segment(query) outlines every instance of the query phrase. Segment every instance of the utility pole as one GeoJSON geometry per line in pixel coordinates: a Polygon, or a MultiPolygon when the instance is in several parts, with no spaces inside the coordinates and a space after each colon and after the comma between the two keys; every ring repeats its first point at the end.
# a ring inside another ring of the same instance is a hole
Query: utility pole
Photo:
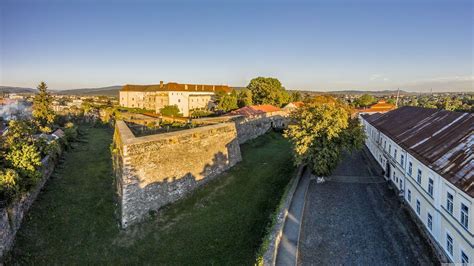
{"type": "Polygon", "coordinates": [[[399,94],[400,91],[398,87],[397,93],[396,104],[396,108],[398,108],[399,94]]]}

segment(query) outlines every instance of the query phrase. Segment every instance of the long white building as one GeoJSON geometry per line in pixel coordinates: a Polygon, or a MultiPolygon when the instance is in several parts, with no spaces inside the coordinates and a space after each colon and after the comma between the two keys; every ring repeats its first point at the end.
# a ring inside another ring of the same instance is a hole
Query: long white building
{"type": "Polygon", "coordinates": [[[361,119],[367,136],[366,145],[372,154],[385,171],[386,178],[390,180],[397,189],[399,194],[403,199],[413,210],[424,225],[432,238],[444,252],[451,261],[457,263],[474,263],[474,205],[474,133],[474,114],[414,107],[403,107],[384,114],[362,115],[361,119]]]}
{"type": "Polygon", "coordinates": [[[229,93],[233,90],[226,85],[215,85],[181,84],[172,82],[164,84],[161,80],[160,84],[152,85],[127,85],[123,86],[119,93],[120,106],[131,108],[141,108],[155,111],[156,113],[160,113],[160,109],[165,107],[173,105],[177,106],[180,112],[187,118],[193,110],[198,110],[203,109],[207,110],[214,107],[214,100],[216,93],[229,93]]]}

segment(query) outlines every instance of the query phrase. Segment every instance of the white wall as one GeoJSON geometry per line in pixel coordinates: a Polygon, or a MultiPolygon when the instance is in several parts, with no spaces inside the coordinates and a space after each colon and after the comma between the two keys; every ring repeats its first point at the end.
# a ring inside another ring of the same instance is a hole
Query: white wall
{"type": "MultiPolygon", "coordinates": [[[[468,256],[470,264],[474,262],[474,210],[473,199],[463,191],[456,187],[437,173],[408,153],[393,141],[375,128],[362,118],[361,119],[367,133],[366,145],[379,164],[385,169],[385,164],[386,160],[390,161],[394,166],[392,170],[403,179],[403,189],[397,183],[397,188],[403,191],[404,199],[417,215],[420,220],[425,226],[431,234],[432,238],[440,245],[453,262],[461,263],[461,252],[468,256]],[[468,207],[468,225],[466,229],[461,223],[461,203],[468,207]],[[447,210],[447,192],[453,194],[453,212],[451,215],[447,210]],[[447,250],[447,233],[453,238],[453,254],[451,255],[447,250]],[[429,179],[433,179],[433,196],[429,192],[429,179]],[[432,229],[428,229],[428,214],[432,215],[432,229]],[[421,170],[421,183],[417,181],[418,170],[421,170]],[[412,175],[409,174],[409,163],[412,162],[412,175]],[[419,215],[417,209],[417,199],[420,203],[420,210],[419,215]],[[404,155],[404,164],[401,163],[401,155],[404,155]],[[397,157],[395,158],[394,150],[397,149],[397,157]]],[[[393,172],[389,177],[392,179],[393,172]]]]}

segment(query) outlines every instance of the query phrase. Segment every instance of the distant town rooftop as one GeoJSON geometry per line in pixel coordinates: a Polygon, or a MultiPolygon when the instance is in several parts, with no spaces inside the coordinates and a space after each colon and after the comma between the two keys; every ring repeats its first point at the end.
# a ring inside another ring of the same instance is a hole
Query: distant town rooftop
{"type": "Polygon", "coordinates": [[[358,112],[361,113],[369,113],[386,112],[390,111],[396,108],[396,106],[392,104],[388,103],[384,100],[380,100],[375,104],[371,106],[369,107],[371,108],[359,109],[358,108],[358,112]]]}
{"type": "Polygon", "coordinates": [[[474,197],[474,151],[473,147],[474,141],[474,114],[416,107],[411,107],[405,106],[383,114],[376,114],[372,115],[364,114],[362,117],[384,134],[393,140],[413,156],[424,164],[429,167],[457,187],[465,192],[472,197],[474,197]]]}
{"type": "Polygon", "coordinates": [[[166,83],[160,82],[160,84],[148,85],[132,85],[128,84],[122,87],[121,91],[127,91],[148,92],[161,91],[165,92],[170,91],[182,91],[203,92],[223,92],[228,93],[232,91],[230,87],[226,85],[215,85],[193,84],[181,84],[172,82],[166,83]]]}
{"type": "Polygon", "coordinates": [[[228,114],[229,115],[240,115],[248,117],[274,112],[281,111],[281,109],[272,105],[253,105],[251,106],[246,106],[233,111],[228,114]]]}

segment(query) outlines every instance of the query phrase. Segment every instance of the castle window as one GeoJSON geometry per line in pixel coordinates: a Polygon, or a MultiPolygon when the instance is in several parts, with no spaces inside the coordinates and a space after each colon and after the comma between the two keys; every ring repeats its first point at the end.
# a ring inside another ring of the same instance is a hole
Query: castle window
{"type": "Polygon", "coordinates": [[[453,254],[453,241],[452,237],[448,234],[446,234],[446,248],[448,252],[452,257],[453,254]]]}
{"type": "Polygon", "coordinates": [[[447,211],[451,214],[453,213],[453,195],[448,192],[447,194],[447,198],[446,207],[447,211]]]}
{"type": "Polygon", "coordinates": [[[468,226],[468,212],[469,210],[467,206],[461,203],[461,223],[467,230],[468,226]]]}

